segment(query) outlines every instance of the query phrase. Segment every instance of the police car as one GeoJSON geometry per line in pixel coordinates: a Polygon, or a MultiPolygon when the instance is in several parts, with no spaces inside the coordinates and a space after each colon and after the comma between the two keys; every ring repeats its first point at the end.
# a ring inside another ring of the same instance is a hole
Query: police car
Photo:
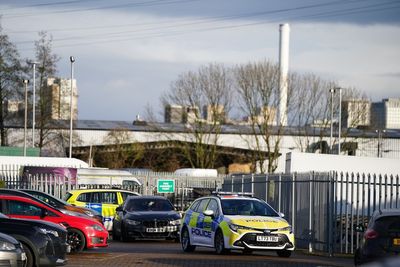
{"type": "Polygon", "coordinates": [[[183,251],[188,252],[194,251],[196,246],[213,247],[217,254],[223,254],[231,250],[241,250],[245,253],[250,253],[254,250],[267,250],[276,251],[280,257],[290,257],[291,253],[295,248],[294,239],[292,228],[280,213],[276,212],[273,208],[264,201],[256,198],[232,194],[226,195],[221,195],[209,196],[200,198],[194,201],[186,212],[181,225],[181,243],[183,251]]]}

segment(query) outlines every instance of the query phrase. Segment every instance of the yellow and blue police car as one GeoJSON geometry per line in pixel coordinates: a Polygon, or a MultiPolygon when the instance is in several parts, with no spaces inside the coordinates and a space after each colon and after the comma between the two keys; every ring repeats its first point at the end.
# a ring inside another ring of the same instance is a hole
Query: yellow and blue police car
{"type": "Polygon", "coordinates": [[[103,223],[107,230],[110,231],[112,230],[112,225],[113,219],[116,213],[116,208],[122,204],[128,196],[136,196],[141,195],[138,193],[121,189],[77,189],[70,191],[65,195],[63,199],[69,203],[77,206],[89,208],[94,210],[100,213],[103,217],[103,223]]]}
{"type": "Polygon", "coordinates": [[[194,201],[185,213],[181,226],[181,243],[183,251],[188,252],[194,251],[196,246],[213,247],[217,254],[223,254],[231,250],[241,250],[245,253],[250,253],[254,250],[266,250],[275,251],[281,257],[290,257],[292,251],[295,249],[294,236],[292,229],[288,222],[284,219],[282,214],[277,212],[268,204],[264,201],[256,198],[231,194],[229,195],[215,195],[199,198],[194,201]]]}

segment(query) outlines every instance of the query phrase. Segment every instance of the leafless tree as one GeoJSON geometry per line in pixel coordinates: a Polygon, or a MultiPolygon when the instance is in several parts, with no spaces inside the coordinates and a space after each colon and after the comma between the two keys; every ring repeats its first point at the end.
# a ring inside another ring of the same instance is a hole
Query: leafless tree
{"type": "Polygon", "coordinates": [[[27,76],[22,65],[19,54],[14,44],[9,39],[8,35],[4,34],[0,24],[0,136],[1,146],[7,145],[7,129],[5,126],[5,122],[17,117],[11,115],[18,115],[17,112],[12,113],[8,111],[7,104],[12,101],[16,101],[21,100],[23,84],[22,80],[27,76]]]}
{"type": "Polygon", "coordinates": [[[184,116],[182,121],[185,125],[186,132],[182,137],[184,142],[179,142],[181,150],[185,157],[191,165],[191,167],[200,168],[213,168],[217,153],[216,147],[221,131],[221,127],[225,122],[232,103],[231,80],[228,69],[222,65],[218,64],[211,64],[201,67],[197,72],[188,72],[179,76],[177,80],[172,83],[169,91],[162,96],[161,100],[164,107],[171,105],[178,105],[182,107],[184,116]],[[203,109],[203,117],[200,110],[203,109]]]}
{"type": "Polygon", "coordinates": [[[131,138],[129,129],[120,128],[116,128],[109,132],[102,142],[110,147],[106,150],[94,152],[98,154],[94,156],[96,165],[99,166],[111,168],[122,168],[134,166],[134,163],[142,158],[144,154],[144,149],[142,145],[136,142],[131,138]]]}
{"type": "Polygon", "coordinates": [[[47,89],[47,79],[55,76],[57,72],[56,64],[59,60],[58,56],[52,52],[52,37],[45,32],[39,32],[39,40],[35,42],[36,60],[38,63],[38,74],[39,88],[38,111],[39,112],[37,121],[39,133],[39,140],[38,147],[41,149],[47,144],[52,141],[48,138],[52,135],[52,131],[51,123],[52,125],[51,108],[52,103],[51,96],[47,89]]]}
{"type": "Polygon", "coordinates": [[[234,73],[236,90],[238,95],[239,105],[241,110],[247,117],[253,141],[249,141],[249,148],[254,152],[252,160],[253,162],[253,167],[259,165],[259,171],[262,173],[275,171],[277,167],[277,160],[279,156],[279,150],[281,139],[281,135],[283,128],[280,122],[277,122],[276,118],[279,101],[279,68],[277,64],[267,61],[259,62],[236,66],[234,73]],[[263,163],[267,161],[268,165],[266,167],[263,163]]]}

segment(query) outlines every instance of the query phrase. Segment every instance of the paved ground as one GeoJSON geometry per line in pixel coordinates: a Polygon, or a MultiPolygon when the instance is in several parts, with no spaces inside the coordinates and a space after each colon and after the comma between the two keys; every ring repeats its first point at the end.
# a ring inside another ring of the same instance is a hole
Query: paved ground
{"type": "Polygon", "coordinates": [[[141,266],[145,267],[150,266],[181,266],[198,267],[205,266],[209,267],[226,266],[249,266],[253,267],[264,266],[339,266],[348,267],[353,266],[352,258],[338,257],[326,257],[307,255],[299,251],[295,253],[289,258],[279,258],[275,253],[261,252],[256,252],[251,255],[244,255],[240,252],[233,252],[227,255],[215,255],[213,249],[201,248],[197,248],[195,252],[191,253],[183,253],[180,247],[180,244],[166,241],[137,241],[126,243],[112,241],[108,248],[88,250],[82,253],[68,255],[68,262],[67,266],[86,266],[141,266]]]}

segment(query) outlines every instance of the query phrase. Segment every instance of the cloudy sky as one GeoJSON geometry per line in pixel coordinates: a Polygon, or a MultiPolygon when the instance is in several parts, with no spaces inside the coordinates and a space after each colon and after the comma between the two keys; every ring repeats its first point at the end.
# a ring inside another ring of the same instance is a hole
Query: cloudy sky
{"type": "Polygon", "coordinates": [[[58,66],[58,77],[70,78],[70,67],[69,56],[73,55],[76,59],[74,67],[79,93],[79,119],[114,120],[132,121],[137,115],[144,115],[146,105],[152,105],[156,111],[161,112],[159,97],[181,73],[196,69],[200,66],[211,62],[222,63],[227,66],[261,60],[278,61],[279,23],[289,23],[291,28],[290,39],[290,69],[298,72],[315,73],[324,78],[337,81],[342,87],[354,87],[364,92],[374,101],[390,97],[400,97],[400,0],[112,0],[0,0],[1,23],[3,30],[17,47],[22,57],[34,58],[34,41],[38,39],[38,31],[46,31],[53,36],[53,52],[61,57],[58,66]]]}

